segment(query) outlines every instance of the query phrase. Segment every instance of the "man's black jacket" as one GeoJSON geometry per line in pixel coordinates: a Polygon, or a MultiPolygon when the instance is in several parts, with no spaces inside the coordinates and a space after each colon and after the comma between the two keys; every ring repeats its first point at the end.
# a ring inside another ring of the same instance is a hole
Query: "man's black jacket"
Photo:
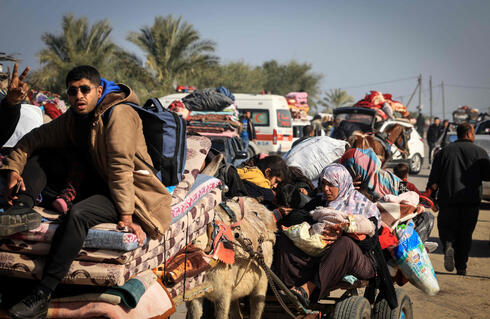
{"type": "Polygon", "coordinates": [[[481,200],[481,184],[483,180],[487,181],[490,180],[490,161],[487,152],[482,148],[474,144],[468,140],[459,140],[448,145],[436,154],[430,174],[428,183],[428,187],[435,183],[439,188],[438,199],[439,205],[463,204],[473,204],[478,205],[481,200]]]}

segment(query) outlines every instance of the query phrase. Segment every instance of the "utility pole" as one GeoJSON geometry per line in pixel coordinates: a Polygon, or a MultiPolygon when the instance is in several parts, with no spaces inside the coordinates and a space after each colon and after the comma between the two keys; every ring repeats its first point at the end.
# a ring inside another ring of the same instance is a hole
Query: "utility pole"
{"type": "Polygon", "coordinates": [[[432,77],[430,74],[429,81],[429,85],[430,101],[430,117],[432,120],[433,112],[433,106],[432,89],[432,77]]]}
{"type": "Polygon", "coordinates": [[[421,103],[421,95],[422,91],[421,93],[422,87],[422,75],[419,75],[418,79],[419,95],[419,99],[418,103],[419,102],[418,104],[420,107],[421,103]]]}
{"type": "MultiPolygon", "coordinates": [[[[418,88],[419,90],[421,83],[421,75],[419,75],[417,82],[418,82],[417,85],[411,95],[406,105],[407,109],[408,108],[410,103],[412,100],[412,99],[417,91],[418,88]]],[[[420,100],[419,102],[419,107],[420,105],[420,100]]]]}
{"type": "Polygon", "coordinates": [[[444,83],[442,80],[441,84],[442,96],[442,105],[443,115],[443,119],[446,119],[445,114],[445,96],[444,87],[444,83]]]}

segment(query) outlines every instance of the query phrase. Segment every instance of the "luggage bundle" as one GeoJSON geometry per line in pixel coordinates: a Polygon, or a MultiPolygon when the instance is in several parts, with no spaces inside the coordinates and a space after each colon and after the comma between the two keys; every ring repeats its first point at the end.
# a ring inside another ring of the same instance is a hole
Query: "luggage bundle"
{"type": "Polygon", "coordinates": [[[286,99],[293,119],[298,120],[307,120],[307,117],[309,109],[307,102],[308,93],[304,92],[291,92],[286,95],[286,99]]]}
{"type": "MultiPolygon", "coordinates": [[[[185,168],[182,178],[173,191],[171,211],[172,220],[169,228],[160,239],[147,239],[143,246],[139,248],[136,236],[127,229],[119,229],[116,224],[100,224],[89,230],[84,246],[72,264],[68,273],[62,281],[63,284],[77,285],[77,289],[68,289],[72,293],[67,297],[58,292],[53,298],[47,318],[78,318],[92,317],[95,311],[97,317],[152,318],[166,318],[175,311],[174,301],[190,297],[210,287],[203,286],[205,266],[193,272],[189,272],[178,282],[171,286],[162,284],[167,275],[169,261],[199,236],[205,234],[209,223],[213,221],[216,206],[221,200],[220,181],[213,177],[196,174],[200,170],[211,147],[210,139],[202,136],[189,136],[186,141],[185,168]]],[[[43,217],[43,221],[38,228],[6,237],[0,238],[0,281],[9,280],[14,286],[22,282],[22,278],[41,279],[44,261],[49,251],[55,230],[59,225],[59,214],[36,207],[43,217]]],[[[3,291],[7,286],[0,285],[0,296],[3,291]]]]}
{"type": "Polygon", "coordinates": [[[393,100],[391,94],[384,94],[378,91],[370,91],[370,93],[366,94],[365,98],[355,103],[353,107],[361,107],[368,108],[376,110],[378,119],[381,121],[387,120],[389,118],[408,118],[410,114],[405,106],[401,102],[393,100]]]}
{"type": "Polygon", "coordinates": [[[241,126],[238,119],[238,112],[234,101],[236,97],[226,88],[220,87],[216,89],[206,89],[192,92],[180,100],[173,101],[169,106],[169,109],[181,115],[187,122],[187,132],[198,133],[202,133],[210,135],[237,134],[240,132],[241,126]]]}

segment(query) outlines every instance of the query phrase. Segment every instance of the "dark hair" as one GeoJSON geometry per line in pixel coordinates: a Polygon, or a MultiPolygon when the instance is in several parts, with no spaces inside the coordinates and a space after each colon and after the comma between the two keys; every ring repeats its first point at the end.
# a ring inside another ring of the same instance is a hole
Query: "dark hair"
{"type": "Polygon", "coordinates": [[[472,128],[472,125],[469,123],[466,122],[459,124],[457,128],[457,137],[460,139],[462,139],[466,137],[469,132],[471,132],[472,128]]]}
{"type": "Polygon", "coordinates": [[[288,168],[284,160],[280,156],[276,155],[271,155],[259,160],[256,162],[256,166],[265,174],[265,171],[268,167],[270,170],[270,176],[273,177],[278,177],[282,179],[285,179],[287,175],[288,169],[288,168]]]}
{"type": "Polygon", "coordinates": [[[83,66],[78,66],[69,71],[66,77],[66,84],[67,88],[69,83],[74,81],[78,81],[85,78],[89,80],[92,84],[96,85],[100,85],[101,79],[100,73],[93,67],[89,65],[81,65],[83,66]]]}
{"type": "Polygon", "coordinates": [[[321,119],[322,118],[320,114],[316,114],[315,116],[314,114],[313,120],[321,119]]]}
{"type": "Polygon", "coordinates": [[[435,121],[436,120],[440,120],[440,118],[439,117],[435,117],[434,120],[435,121]]]}
{"type": "Polygon", "coordinates": [[[297,188],[305,188],[310,196],[313,196],[314,194],[315,187],[309,178],[304,175],[302,171],[298,168],[293,166],[289,167],[288,168],[288,173],[289,171],[287,182],[293,184],[297,188]]]}
{"type": "Polygon", "coordinates": [[[393,170],[395,175],[399,177],[400,179],[404,179],[405,177],[409,172],[409,167],[407,164],[401,163],[397,165],[396,165],[393,170]]]}
{"type": "Polygon", "coordinates": [[[443,123],[449,123],[449,120],[445,119],[444,118],[443,123]]]}
{"type": "Polygon", "coordinates": [[[305,125],[303,128],[303,136],[309,136],[313,131],[313,126],[311,125],[305,125]]]}

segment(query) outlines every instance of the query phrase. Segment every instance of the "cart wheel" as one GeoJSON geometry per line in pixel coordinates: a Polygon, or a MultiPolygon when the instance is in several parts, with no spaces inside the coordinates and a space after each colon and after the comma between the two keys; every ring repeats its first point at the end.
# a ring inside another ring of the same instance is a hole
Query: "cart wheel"
{"type": "Polygon", "coordinates": [[[413,319],[413,315],[412,304],[411,300],[408,294],[401,289],[397,287],[396,292],[399,305],[396,309],[391,310],[386,300],[384,299],[376,302],[373,308],[373,319],[413,319]]]}
{"type": "Polygon", "coordinates": [[[336,303],[334,313],[332,319],[367,319],[371,318],[371,307],[369,302],[366,298],[359,296],[353,296],[336,303]]]}

